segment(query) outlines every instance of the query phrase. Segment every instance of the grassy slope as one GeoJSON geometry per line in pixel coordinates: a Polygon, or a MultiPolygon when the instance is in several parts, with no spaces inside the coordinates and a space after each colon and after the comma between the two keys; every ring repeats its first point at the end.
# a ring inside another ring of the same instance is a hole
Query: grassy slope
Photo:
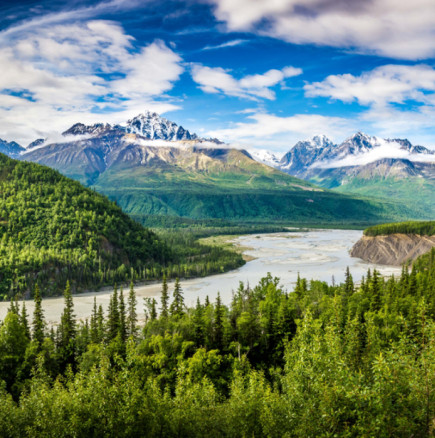
{"type": "Polygon", "coordinates": [[[115,199],[126,212],[136,215],[168,215],[201,219],[213,218],[234,220],[267,221],[356,222],[376,222],[406,217],[412,214],[405,206],[399,206],[392,202],[382,202],[342,195],[326,190],[319,190],[314,186],[263,165],[254,164],[249,160],[242,169],[229,165],[225,168],[212,168],[202,171],[194,171],[187,167],[149,168],[141,166],[111,169],[102,174],[95,185],[96,189],[115,199]]]}
{"type": "MultiPolygon", "coordinates": [[[[400,178],[386,178],[377,177],[369,180],[365,179],[355,178],[345,184],[334,187],[334,191],[351,195],[376,197],[389,200],[394,199],[404,204],[414,211],[414,218],[431,219],[435,216],[435,180],[430,180],[416,177],[400,178]]],[[[313,179],[312,182],[320,185],[326,187],[334,186],[334,181],[321,181],[313,179]]]]}

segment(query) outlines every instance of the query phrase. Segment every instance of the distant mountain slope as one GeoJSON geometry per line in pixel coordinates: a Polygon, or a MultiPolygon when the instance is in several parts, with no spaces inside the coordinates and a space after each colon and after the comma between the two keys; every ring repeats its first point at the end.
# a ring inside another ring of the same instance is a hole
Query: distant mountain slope
{"type": "Polygon", "coordinates": [[[147,113],[130,120],[125,127],[99,124],[88,127],[79,123],[64,133],[67,137],[64,143],[46,145],[23,155],[23,159],[48,165],[71,177],[91,186],[115,199],[126,212],[137,215],[160,214],[200,219],[213,218],[260,221],[280,220],[293,221],[377,221],[388,218],[407,217],[413,213],[402,206],[398,207],[392,203],[378,203],[336,194],[317,188],[311,184],[255,161],[248,152],[222,146],[219,141],[203,139],[152,113],[147,113]],[[81,135],[76,140],[71,135],[81,135]]]}
{"type": "Polygon", "coordinates": [[[35,283],[39,283],[46,292],[54,294],[62,290],[69,279],[74,289],[101,285],[131,278],[131,270],[141,272],[145,267],[149,268],[171,259],[171,252],[155,234],[136,223],[116,205],[105,197],[47,167],[32,163],[17,161],[0,154],[0,257],[0,298],[5,299],[19,293],[28,293],[35,283]]]}
{"type": "Polygon", "coordinates": [[[25,148],[24,148],[14,141],[10,142],[0,139],[0,153],[4,154],[11,157],[11,158],[15,158],[19,157],[20,154],[25,151],[25,148]]]}
{"type": "Polygon", "coordinates": [[[274,167],[292,175],[314,183],[319,186],[344,193],[384,198],[401,202],[413,209],[419,218],[433,218],[435,214],[435,152],[421,146],[415,146],[405,139],[381,139],[358,132],[340,144],[335,144],[323,136],[317,136],[310,140],[298,142],[274,167]]]}

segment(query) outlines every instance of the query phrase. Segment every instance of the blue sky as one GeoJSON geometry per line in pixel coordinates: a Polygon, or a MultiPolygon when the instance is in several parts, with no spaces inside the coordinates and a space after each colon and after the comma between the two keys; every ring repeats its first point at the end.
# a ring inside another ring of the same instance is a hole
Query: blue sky
{"type": "Polygon", "coordinates": [[[338,142],[358,130],[382,137],[407,137],[414,143],[435,148],[435,1],[373,0],[369,1],[329,0],[225,0],[179,1],[109,0],[100,2],[74,1],[19,2],[3,0],[0,5],[0,65],[0,138],[17,141],[24,145],[39,137],[52,138],[76,122],[92,123],[102,121],[121,123],[145,110],[154,110],[200,135],[217,137],[231,144],[286,152],[296,141],[324,133],[338,142]]]}

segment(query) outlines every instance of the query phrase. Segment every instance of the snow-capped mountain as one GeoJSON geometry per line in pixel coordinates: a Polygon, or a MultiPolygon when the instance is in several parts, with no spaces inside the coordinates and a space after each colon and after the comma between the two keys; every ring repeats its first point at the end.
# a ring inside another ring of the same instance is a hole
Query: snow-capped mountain
{"type": "Polygon", "coordinates": [[[271,152],[267,150],[263,149],[249,149],[248,151],[253,158],[257,161],[267,165],[271,167],[278,167],[280,162],[280,158],[278,156],[271,152]]]}
{"type": "Polygon", "coordinates": [[[316,136],[311,139],[296,143],[275,167],[289,174],[311,180],[315,168],[324,169],[361,166],[384,159],[403,159],[413,161],[435,162],[435,152],[421,146],[414,146],[406,139],[384,139],[374,136],[370,136],[361,132],[357,133],[347,138],[340,144],[335,144],[325,136],[316,136]]]}
{"type": "MultiPolygon", "coordinates": [[[[77,123],[63,133],[64,136],[75,136],[79,135],[90,136],[97,136],[111,134],[135,134],[147,140],[182,141],[191,141],[193,140],[204,141],[207,140],[199,137],[173,122],[163,117],[154,112],[146,111],[127,121],[126,125],[113,125],[106,123],[99,123],[92,125],[85,125],[82,123],[77,123]]],[[[217,140],[206,139],[210,141],[217,143],[222,143],[217,140]]]]}
{"type": "Polygon", "coordinates": [[[0,139],[0,153],[2,153],[11,157],[12,158],[18,158],[23,151],[26,149],[22,147],[22,146],[15,142],[14,141],[10,142],[0,139]]]}
{"type": "Polygon", "coordinates": [[[127,122],[126,131],[128,133],[138,134],[147,139],[152,139],[172,141],[187,140],[197,140],[198,138],[197,134],[192,134],[181,126],[179,126],[175,123],[164,118],[155,113],[148,111],[137,116],[127,122]]]}
{"type": "Polygon", "coordinates": [[[335,145],[324,135],[317,135],[311,139],[303,141],[299,141],[289,152],[284,155],[276,167],[290,174],[295,174],[300,172],[312,165],[324,152],[326,150],[332,149],[335,145]]]}

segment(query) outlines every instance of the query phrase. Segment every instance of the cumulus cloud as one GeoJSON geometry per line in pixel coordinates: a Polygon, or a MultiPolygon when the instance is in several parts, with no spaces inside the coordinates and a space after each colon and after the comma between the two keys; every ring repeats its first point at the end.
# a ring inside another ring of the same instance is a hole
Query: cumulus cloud
{"type": "Polygon", "coordinates": [[[402,59],[423,59],[435,56],[435,2],[428,0],[401,1],[393,0],[352,1],[346,0],[269,0],[265,1],[239,0],[209,0],[214,6],[214,13],[217,19],[225,23],[230,31],[250,31],[298,44],[310,44],[355,49],[361,52],[402,59]]]}
{"type": "Polygon", "coordinates": [[[414,138],[418,134],[419,141],[427,142],[429,145],[433,144],[433,136],[425,136],[425,130],[432,128],[435,115],[435,69],[427,65],[385,65],[356,76],[350,74],[330,75],[322,81],[304,85],[305,95],[309,97],[323,97],[348,103],[355,102],[367,108],[358,115],[359,122],[368,126],[379,135],[387,137],[409,137],[414,138]]]}
{"type": "Polygon", "coordinates": [[[219,67],[214,68],[197,64],[192,66],[192,78],[200,87],[204,92],[217,94],[220,93],[229,96],[234,96],[254,100],[261,98],[275,100],[275,93],[270,88],[282,82],[286,79],[292,77],[302,74],[302,70],[291,66],[286,67],[281,70],[271,69],[263,74],[249,75],[245,76],[240,79],[237,79],[229,73],[229,71],[219,67]]]}
{"type": "Polygon", "coordinates": [[[228,128],[212,131],[207,133],[208,136],[215,137],[233,144],[239,147],[255,147],[259,148],[263,147],[279,152],[286,152],[298,141],[302,138],[312,137],[313,133],[321,133],[326,135],[331,138],[342,138],[350,132],[354,131],[355,127],[352,121],[338,117],[331,117],[314,114],[299,114],[287,117],[280,117],[272,114],[262,113],[254,113],[247,117],[248,121],[236,123],[228,128]]]}
{"type": "Polygon", "coordinates": [[[0,64],[6,66],[0,77],[0,137],[16,140],[24,144],[39,136],[47,138],[48,130],[64,130],[77,121],[88,123],[104,120],[120,122],[143,111],[145,108],[162,112],[177,108],[169,99],[155,100],[170,89],[183,71],[181,57],[158,39],[145,47],[135,47],[133,38],[124,32],[123,28],[116,23],[100,19],[78,24],[58,24],[0,39],[0,64]]]}
{"type": "Polygon", "coordinates": [[[401,103],[409,99],[420,102],[430,103],[435,102],[433,94],[435,90],[435,70],[427,65],[385,65],[357,76],[349,74],[337,75],[330,75],[323,81],[305,85],[306,96],[313,97],[322,96],[346,102],[356,101],[363,105],[394,103],[401,103]],[[428,97],[426,91],[431,92],[428,97]]]}

